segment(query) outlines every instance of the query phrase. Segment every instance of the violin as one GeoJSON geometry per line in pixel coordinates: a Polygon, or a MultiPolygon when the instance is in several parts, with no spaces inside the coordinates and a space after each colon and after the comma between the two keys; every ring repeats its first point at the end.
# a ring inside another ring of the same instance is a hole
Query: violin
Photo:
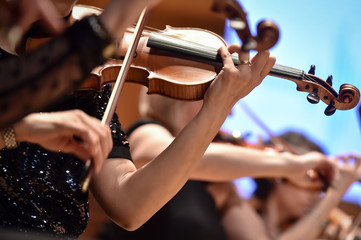
{"type": "MultiPolygon", "coordinates": [[[[163,31],[145,29],[142,33],[132,61],[126,81],[138,83],[148,87],[148,93],[155,93],[182,100],[198,100],[202,99],[208,87],[222,69],[222,61],[217,51],[219,47],[227,45],[224,39],[212,32],[197,28],[175,28],[168,26],[163,31]]],[[[360,93],[357,88],[349,84],[342,85],[339,94],[332,88],[330,83],[326,82],[310,73],[306,74],[300,70],[276,64],[271,70],[270,75],[293,81],[297,84],[297,90],[311,93],[309,98],[315,103],[317,98],[329,105],[326,109],[326,115],[332,115],[336,109],[345,110],[355,107],[359,101],[360,93]]],[[[129,27],[121,40],[117,41],[115,46],[117,55],[109,59],[105,64],[94,69],[86,82],[79,90],[91,89],[100,90],[103,85],[115,82],[119,72],[123,67],[125,54],[132,43],[132,38],[136,28],[129,27]]],[[[72,19],[79,19],[89,14],[99,14],[103,11],[98,8],[81,5],[73,6],[72,19]]],[[[235,54],[233,58],[235,65],[238,65],[238,58],[235,54]]],[[[268,37],[254,40],[263,43],[268,37]]],[[[265,46],[257,43],[254,49],[261,49],[256,46],[265,46]]]]}
{"type": "MultiPolygon", "coordinates": [[[[202,99],[208,87],[222,68],[222,60],[216,50],[221,46],[225,46],[226,42],[218,35],[207,30],[196,28],[176,28],[168,26],[163,30],[145,29],[142,34],[126,81],[138,83],[148,87],[148,94],[159,94],[182,100],[198,100],[202,99]]],[[[360,98],[360,92],[356,87],[350,84],[343,84],[338,94],[332,87],[330,80],[325,81],[313,75],[315,67],[308,73],[298,69],[275,64],[269,75],[292,81],[296,83],[298,91],[309,92],[307,99],[312,103],[317,103],[320,99],[328,105],[325,111],[326,116],[332,115],[337,109],[344,110],[351,109],[356,106],[360,98]]],[[[125,33],[123,38],[117,45],[118,57],[109,59],[104,65],[95,69],[83,89],[95,88],[99,89],[101,85],[114,82],[122,64],[122,59],[129,45],[134,29],[130,27],[125,33]]],[[[87,11],[88,6],[78,5],[73,8],[74,13],[87,11]]],[[[233,55],[234,64],[238,65],[238,57],[233,55]]]]}
{"type": "MultiPolygon", "coordinates": [[[[148,88],[148,94],[159,94],[182,100],[198,100],[202,99],[208,87],[222,68],[222,61],[217,51],[219,47],[226,46],[225,40],[215,33],[204,29],[194,28],[178,28],[167,26],[165,30],[144,29],[137,48],[126,81],[142,84],[148,88]]],[[[328,105],[325,111],[326,116],[332,115],[337,109],[342,110],[352,109],[359,103],[360,93],[356,87],[350,84],[342,84],[338,94],[332,87],[331,76],[325,81],[314,75],[315,67],[311,65],[311,69],[308,74],[302,70],[281,65],[275,64],[269,75],[295,82],[299,91],[308,92],[307,100],[314,104],[321,100],[328,105]]],[[[88,79],[79,90],[90,89],[100,90],[102,85],[114,82],[122,66],[125,53],[130,43],[134,31],[134,27],[129,27],[121,40],[116,43],[117,56],[108,60],[104,65],[94,69],[88,79]]],[[[99,14],[103,11],[99,8],[83,5],[75,5],[72,12],[72,21],[79,19],[89,14],[99,14]]],[[[264,49],[264,41],[260,40],[256,48],[264,49]]],[[[232,56],[235,65],[239,64],[237,54],[232,56]]],[[[247,37],[244,41],[253,42],[247,37]]],[[[266,28],[265,32],[270,32],[269,28],[266,28]]],[[[35,45],[28,42],[28,46],[35,45]]],[[[260,37],[256,39],[264,39],[260,37]]]]}

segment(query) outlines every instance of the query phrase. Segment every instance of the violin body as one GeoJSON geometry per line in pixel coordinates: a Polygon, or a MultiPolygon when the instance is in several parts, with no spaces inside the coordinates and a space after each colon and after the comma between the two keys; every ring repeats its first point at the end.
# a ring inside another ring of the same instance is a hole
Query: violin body
{"type": "MultiPolygon", "coordinates": [[[[148,94],[159,94],[181,100],[197,100],[202,99],[205,92],[209,85],[215,78],[220,70],[219,65],[218,67],[201,61],[192,57],[181,57],[172,52],[151,48],[147,46],[149,33],[144,32],[141,38],[126,81],[138,83],[148,87],[148,94]]],[[[226,44],[222,38],[214,33],[202,29],[186,28],[175,28],[168,26],[161,34],[190,41],[198,42],[210,46],[218,48],[226,44]]],[[[96,69],[92,74],[98,75],[101,79],[101,83],[105,84],[115,81],[116,73],[120,72],[121,60],[117,59],[111,59],[100,69],[96,69]]],[[[124,56],[130,40],[131,34],[127,32],[121,42],[121,46],[120,56],[124,56]]]]}
{"type": "MultiPolygon", "coordinates": [[[[181,100],[198,100],[202,99],[208,87],[217,75],[220,70],[221,66],[216,66],[204,61],[200,61],[198,58],[187,56],[180,56],[172,52],[148,47],[147,44],[149,36],[152,31],[144,30],[139,42],[134,59],[127,75],[126,81],[141,84],[147,87],[149,94],[159,94],[181,100]]],[[[102,66],[97,67],[92,71],[91,75],[80,88],[79,90],[87,90],[91,89],[99,91],[102,85],[115,82],[118,74],[122,66],[123,60],[130,43],[134,32],[134,28],[129,27],[120,41],[116,43],[116,57],[110,59],[102,66]]],[[[163,31],[159,31],[160,34],[176,38],[201,44],[218,49],[221,46],[225,46],[226,42],[218,35],[208,30],[193,28],[176,28],[168,26],[163,31]]],[[[84,5],[76,5],[73,9],[72,19],[80,19],[85,16],[91,14],[100,14],[102,10],[98,8],[84,5]]]]}

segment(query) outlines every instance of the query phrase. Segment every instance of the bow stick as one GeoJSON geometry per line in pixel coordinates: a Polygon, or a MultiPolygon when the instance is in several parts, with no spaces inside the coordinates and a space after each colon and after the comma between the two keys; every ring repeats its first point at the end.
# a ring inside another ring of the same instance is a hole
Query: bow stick
{"type": "MultiPolygon", "coordinates": [[[[276,146],[278,148],[282,149],[283,151],[287,151],[291,153],[296,155],[300,155],[300,152],[298,151],[284,140],[284,139],[273,134],[272,132],[259,118],[244,102],[240,102],[240,104],[242,108],[250,118],[268,134],[271,139],[271,140],[276,146]]],[[[324,187],[322,187],[326,190],[329,185],[328,178],[327,180],[325,176],[322,175],[320,171],[312,169],[310,169],[307,173],[308,177],[313,178],[315,175],[320,178],[320,180],[324,183],[324,187]]]]}
{"type": "MultiPolygon", "coordinates": [[[[113,116],[123,88],[126,78],[129,69],[139,42],[141,35],[149,15],[150,7],[143,9],[134,31],[133,38],[131,44],[126,53],[122,66],[118,75],[106,109],[101,122],[102,125],[109,125],[113,116]]],[[[86,171],[86,177],[82,184],[82,192],[87,192],[93,172],[91,160],[88,160],[85,165],[86,171]]]]}

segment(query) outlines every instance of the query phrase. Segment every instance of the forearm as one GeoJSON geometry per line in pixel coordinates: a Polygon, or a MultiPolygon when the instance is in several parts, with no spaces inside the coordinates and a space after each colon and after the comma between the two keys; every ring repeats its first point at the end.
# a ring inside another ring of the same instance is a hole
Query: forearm
{"type": "Polygon", "coordinates": [[[247,176],[252,177],[287,177],[287,174],[296,167],[295,160],[289,157],[292,156],[272,151],[265,151],[227,144],[219,143],[211,143],[196,169],[192,174],[192,178],[200,180],[211,181],[228,181],[247,176]]]}
{"type": "MultiPolygon", "coordinates": [[[[252,69],[248,66],[243,66],[235,67],[230,53],[238,50],[240,59],[248,59],[250,54],[242,52],[240,45],[232,45],[229,50],[222,46],[219,51],[224,63],[223,69],[216,79],[212,82],[204,96],[204,100],[202,108],[198,113],[177,136],[175,140],[156,158],[136,171],[130,170],[119,175],[113,168],[107,167],[108,171],[102,171],[101,175],[107,178],[111,187],[106,188],[110,191],[104,191],[100,192],[102,199],[106,201],[108,210],[113,202],[112,219],[121,224],[124,219],[129,222],[122,226],[128,229],[134,229],[138,227],[148,219],[168,201],[169,201],[184,184],[188,179],[191,173],[213,139],[234,105],[239,99],[245,96],[261,82],[266,74],[271,68],[275,62],[274,58],[269,57],[269,52],[265,51],[256,56],[252,64],[252,69]],[[110,181],[115,176],[117,180],[110,181]],[[119,202],[122,206],[116,204],[119,202]]],[[[95,181],[92,185],[97,190],[102,185],[95,181]]]]}
{"type": "Polygon", "coordinates": [[[322,198],[318,204],[307,214],[294,225],[287,231],[278,238],[276,239],[283,240],[307,240],[307,239],[311,240],[315,239],[320,234],[328,219],[330,213],[332,209],[336,208],[340,201],[344,192],[345,191],[340,191],[329,188],[324,198],[322,198]]]}
{"type": "MultiPolygon", "coordinates": [[[[182,131],[172,143],[169,147],[153,160],[141,168],[118,177],[116,182],[107,191],[102,193],[103,196],[108,195],[104,199],[106,206],[113,206],[110,211],[111,217],[115,222],[128,229],[134,229],[138,227],[148,219],[168,201],[175,195],[188,179],[192,170],[204,153],[208,145],[214,137],[228,113],[219,113],[215,107],[214,111],[206,112],[201,111],[182,131]],[[122,204],[117,206],[118,202],[122,204]],[[213,115],[217,112],[217,116],[213,115]]],[[[114,167],[110,167],[108,173],[103,175],[110,179],[113,178],[110,173],[114,167]]]]}

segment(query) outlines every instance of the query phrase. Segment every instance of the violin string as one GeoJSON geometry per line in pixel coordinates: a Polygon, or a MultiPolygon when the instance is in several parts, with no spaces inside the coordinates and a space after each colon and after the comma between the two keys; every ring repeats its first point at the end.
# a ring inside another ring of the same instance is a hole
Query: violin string
{"type": "MultiPolygon", "coordinates": [[[[284,66],[280,65],[278,67],[279,70],[286,72],[284,73],[289,73],[295,75],[297,75],[299,70],[284,66]]],[[[317,82],[314,79],[306,74],[303,74],[302,76],[304,80],[307,80],[311,82],[317,82]]],[[[162,32],[161,30],[151,27],[147,26],[146,25],[144,29],[151,30],[155,32],[162,32]]],[[[210,49],[208,51],[217,52],[217,50],[216,48],[212,49],[214,48],[210,49]]],[[[179,34],[173,34],[173,36],[182,36],[179,34]]],[[[198,52],[197,49],[194,49],[194,51],[198,52]]]]}
{"type": "MultiPolygon", "coordinates": [[[[292,74],[296,74],[298,73],[298,69],[295,69],[288,67],[280,65],[278,66],[279,70],[282,70],[287,73],[287,72],[292,74]]],[[[147,26],[145,26],[144,29],[155,32],[162,32],[162,30],[153,27],[147,26]]],[[[303,74],[303,79],[308,81],[315,82],[317,82],[314,79],[306,74],[303,74]]],[[[173,34],[173,36],[182,36],[179,34],[173,34]]],[[[211,52],[216,51],[217,53],[217,49],[215,49],[211,52]]]]}
{"type": "MultiPolygon", "coordinates": [[[[279,65],[278,68],[279,70],[284,72],[284,73],[293,75],[297,75],[299,71],[300,70],[292,68],[285,66],[279,65]]],[[[302,74],[302,79],[308,81],[315,83],[318,83],[312,77],[307,74],[302,74]]],[[[162,32],[162,30],[157,29],[153,27],[147,26],[145,26],[144,29],[149,31],[158,32],[162,32]]],[[[181,35],[179,34],[174,34],[171,36],[177,36],[181,37],[181,35]]],[[[212,52],[217,52],[217,49],[212,49],[212,52]]],[[[211,52],[211,49],[210,50],[211,52]]]]}
{"type": "MultiPolygon", "coordinates": [[[[160,33],[164,31],[153,27],[147,26],[145,26],[143,30],[144,32],[144,30],[148,30],[150,32],[156,32],[160,33]]],[[[183,37],[181,36],[183,35],[179,34],[172,33],[172,36],[183,37]]],[[[135,27],[135,24],[130,25],[133,27],[135,27]]]]}
{"type": "Polygon", "coordinates": [[[147,26],[145,26],[144,29],[151,30],[155,32],[161,32],[161,30],[153,27],[147,26]]]}
{"type": "MultiPolygon", "coordinates": [[[[280,65],[279,64],[278,68],[280,71],[284,71],[286,73],[297,74],[298,69],[295,69],[280,65]]],[[[302,74],[302,80],[304,80],[312,82],[318,84],[318,82],[308,74],[304,74],[306,73],[302,74]]]]}

